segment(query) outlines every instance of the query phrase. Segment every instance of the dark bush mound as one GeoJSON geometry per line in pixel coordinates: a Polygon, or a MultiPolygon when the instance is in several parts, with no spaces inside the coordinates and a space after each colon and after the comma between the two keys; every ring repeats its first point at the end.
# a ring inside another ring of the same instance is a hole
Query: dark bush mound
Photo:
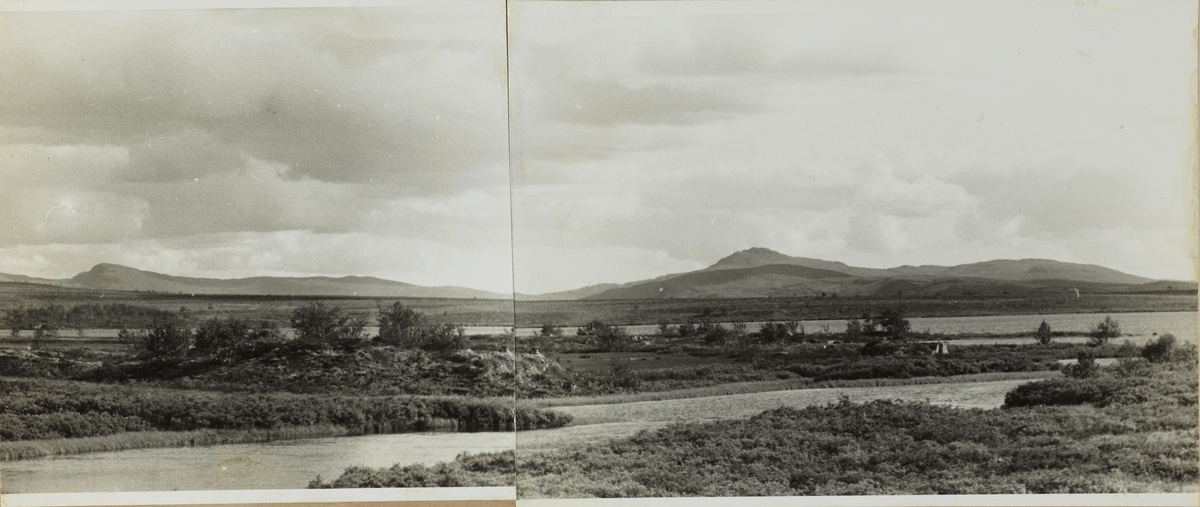
{"type": "Polygon", "coordinates": [[[1021,385],[1006,395],[1004,407],[1017,407],[1091,404],[1100,407],[1116,404],[1155,403],[1169,405],[1192,406],[1197,405],[1198,385],[1194,366],[1186,364],[1160,365],[1151,368],[1143,362],[1139,368],[1137,360],[1124,360],[1123,368],[1112,371],[1101,371],[1093,376],[1084,378],[1067,377],[1050,379],[1021,385]]]}
{"type": "Polygon", "coordinates": [[[460,454],[454,461],[431,466],[417,465],[402,466],[398,465],[384,469],[375,469],[364,467],[350,467],[337,479],[329,483],[324,483],[319,476],[307,486],[311,489],[340,488],[430,487],[469,487],[510,486],[514,483],[516,467],[515,454],[512,450],[499,453],[476,455],[460,454]]]}

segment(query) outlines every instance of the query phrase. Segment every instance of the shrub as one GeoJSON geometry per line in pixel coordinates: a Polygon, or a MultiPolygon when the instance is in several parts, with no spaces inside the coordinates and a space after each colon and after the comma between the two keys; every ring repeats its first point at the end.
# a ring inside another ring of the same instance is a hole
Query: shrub
{"type": "Polygon", "coordinates": [[[1093,354],[1085,351],[1080,351],[1077,356],[1077,362],[1069,365],[1063,368],[1063,373],[1067,376],[1073,378],[1082,379],[1091,377],[1096,374],[1099,368],[1096,362],[1093,354]]]}
{"type": "Polygon", "coordinates": [[[1160,363],[1170,360],[1177,346],[1177,339],[1171,333],[1165,333],[1155,340],[1148,343],[1141,349],[1141,356],[1152,363],[1160,363]]]}
{"type": "Polygon", "coordinates": [[[856,319],[848,319],[846,326],[845,337],[847,341],[856,341],[862,337],[864,333],[864,330],[861,322],[856,319]]]}
{"type": "Polygon", "coordinates": [[[415,348],[431,351],[450,351],[459,350],[466,347],[466,339],[461,327],[429,322],[426,316],[396,301],[390,307],[379,309],[379,340],[385,343],[406,348],[415,348]]]}
{"type": "Polygon", "coordinates": [[[600,321],[593,321],[584,328],[581,329],[583,335],[594,335],[597,347],[604,351],[617,351],[624,350],[629,343],[630,339],[624,328],[606,324],[600,321]]]}
{"type": "Polygon", "coordinates": [[[627,363],[615,358],[610,358],[608,368],[609,372],[608,379],[609,383],[615,388],[622,389],[636,389],[640,383],[638,376],[632,370],[627,363]]]}
{"type": "Polygon", "coordinates": [[[899,351],[900,351],[900,345],[883,340],[875,339],[864,345],[860,350],[860,354],[864,356],[877,356],[892,355],[899,351]]]}
{"type": "Polygon", "coordinates": [[[562,336],[563,332],[562,328],[551,323],[543,323],[539,334],[544,337],[557,337],[562,336]]]}
{"type": "Polygon", "coordinates": [[[688,337],[692,336],[696,334],[696,326],[689,322],[685,323],[682,323],[677,326],[676,331],[680,337],[688,337]]]}
{"type": "Polygon", "coordinates": [[[734,337],[734,333],[718,324],[702,323],[696,328],[696,334],[700,335],[704,343],[708,345],[723,345],[734,337]]]}
{"type": "Polygon", "coordinates": [[[213,318],[201,323],[195,333],[195,350],[221,362],[230,362],[252,341],[273,335],[272,330],[267,328],[255,330],[241,320],[232,318],[224,320],[213,318]]]}
{"type": "Polygon", "coordinates": [[[185,358],[193,343],[193,334],[189,329],[177,325],[173,322],[168,322],[164,324],[155,323],[140,331],[131,332],[125,329],[119,330],[118,339],[131,347],[136,353],[148,355],[151,359],[160,360],[177,360],[185,358]]]}
{"type": "Polygon", "coordinates": [[[358,341],[365,339],[363,329],[365,325],[361,318],[344,314],[342,308],[335,306],[327,306],[320,302],[317,302],[294,309],[289,321],[299,341],[324,344],[329,345],[337,342],[358,341]]]}
{"type": "Polygon", "coordinates": [[[758,333],[760,338],[763,343],[774,343],[786,341],[793,335],[787,323],[773,322],[763,323],[758,333]]]}
{"type": "Polygon", "coordinates": [[[1052,332],[1051,328],[1046,321],[1043,320],[1035,333],[1035,337],[1038,343],[1042,345],[1049,345],[1053,340],[1052,332]]]}
{"type": "Polygon", "coordinates": [[[874,319],[872,327],[876,325],[880,328],[880,332],[889,339],[901,339],[907,336],[911,331],[911,324],[905,317],[903,310],[896,308],[890,308],[882,311],[878,317],[874,319]]]}
{"type": "Polygon", "coordinates": [[[679,333],[677,328],[665,322],[661,322],[658,326],[658,335],[664,338],[669,338],[679,336],[679,333]]]}
{"type": "Polygon", "coordinates": [[[1111,339],[1121,335],[1121,330],[1119,322],[1107,315],[1103,320],[1093,327],[1090,334],[1091,338],[1090,344],[1094,346],[1102,345],[1106,343],[1111,339]]]}

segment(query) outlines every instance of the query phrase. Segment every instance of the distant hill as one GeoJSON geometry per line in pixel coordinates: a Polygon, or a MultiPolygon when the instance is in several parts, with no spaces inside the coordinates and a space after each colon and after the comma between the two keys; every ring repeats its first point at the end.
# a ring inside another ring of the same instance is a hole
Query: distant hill
{"type": "Polygon", "coordinates": [[[510,299],[509,295],[458,287],[427,287],[369,277],[256,277],[236,279],[221,279],[180,277],[140,270],[120,265],[103,263],[96,265],[92,269],[65,280],[49,280],[3,274],[0,281],[35,283],[61,287],[106,290],[199,294],[242,295],[342,296],[391,297],[510,299]]]}
{"type": "Polygon", "coordinates": [[[1110,293],[1181,291],[1196,291],[1196,282],[1157,281],[1098,266],[1041,259],[998,260],[954,266],[903,266],[885,269],[855,267],[839,262],[789,256],[764,248],[752,248],[729,255],[706,269],[640,282],[631,283],[584,297],[590,299],[729,298],[755,297],[826,296],[923,297],[983,294],[1002,295],[1062,294],[1075,292],[1110,293]]]}
{"type": "Polygon", "coordinates": [[[584,298],[616,288],[621,287],[621,284],[615,284],[607,283],[588,286],[573,290],[535,295],[523,294],[518,293],[515,298],[520,301],[558,301],[584,299],[584,298]]]}

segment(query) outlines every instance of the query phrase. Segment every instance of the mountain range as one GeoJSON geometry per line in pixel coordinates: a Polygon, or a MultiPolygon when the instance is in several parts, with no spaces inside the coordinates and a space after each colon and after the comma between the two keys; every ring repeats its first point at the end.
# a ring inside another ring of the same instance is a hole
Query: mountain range
{"type": "MultiPolygon", "coordinates": [[[[622,284],[600,284],[563,292],[537,295],[516,294],[517,300],[583,300],[826,296],[909,297],[958,296],[975,294],[1010,295],[1184,291],[1196,292],[1196,282],[1152,280],[1099,266],[1041,259],[997,260],[953,266],[902,266],[885,269],[855,267],[839,262],[790,256],[764,248],[752,248],[734,253],[704,269],[622,284]]],[[[262,277],[223,279],[181,277],[144,271],[114,264],[102,264],[68,279],[55,280],[0,274],[0,282],[30,283],[70,288],[196,294],[393,297],[510,299],[508,295],[460,287],[427,287],[370,277],[262,277]]]]}

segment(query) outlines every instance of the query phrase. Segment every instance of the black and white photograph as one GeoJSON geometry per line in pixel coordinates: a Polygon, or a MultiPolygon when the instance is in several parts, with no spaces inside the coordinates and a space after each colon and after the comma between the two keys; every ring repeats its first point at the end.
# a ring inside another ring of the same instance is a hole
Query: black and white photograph
{"type": "Polygon", "coordinates": [[[247,5],[41,1],[0,7],[0,492],[11,505],[80,504],[74,493],[227,492],[254,502],[312,499],[502,501],[543,505],[577,499],[633,499],[650,506],[670,498],[836,504],[903,496],[912,504],[1040,503],[1194,505],[1200,494],[1198,376],[1197,11],[1195,1],[1073,0],[386,0],[364,3],[266,1],[247,5]]]}

